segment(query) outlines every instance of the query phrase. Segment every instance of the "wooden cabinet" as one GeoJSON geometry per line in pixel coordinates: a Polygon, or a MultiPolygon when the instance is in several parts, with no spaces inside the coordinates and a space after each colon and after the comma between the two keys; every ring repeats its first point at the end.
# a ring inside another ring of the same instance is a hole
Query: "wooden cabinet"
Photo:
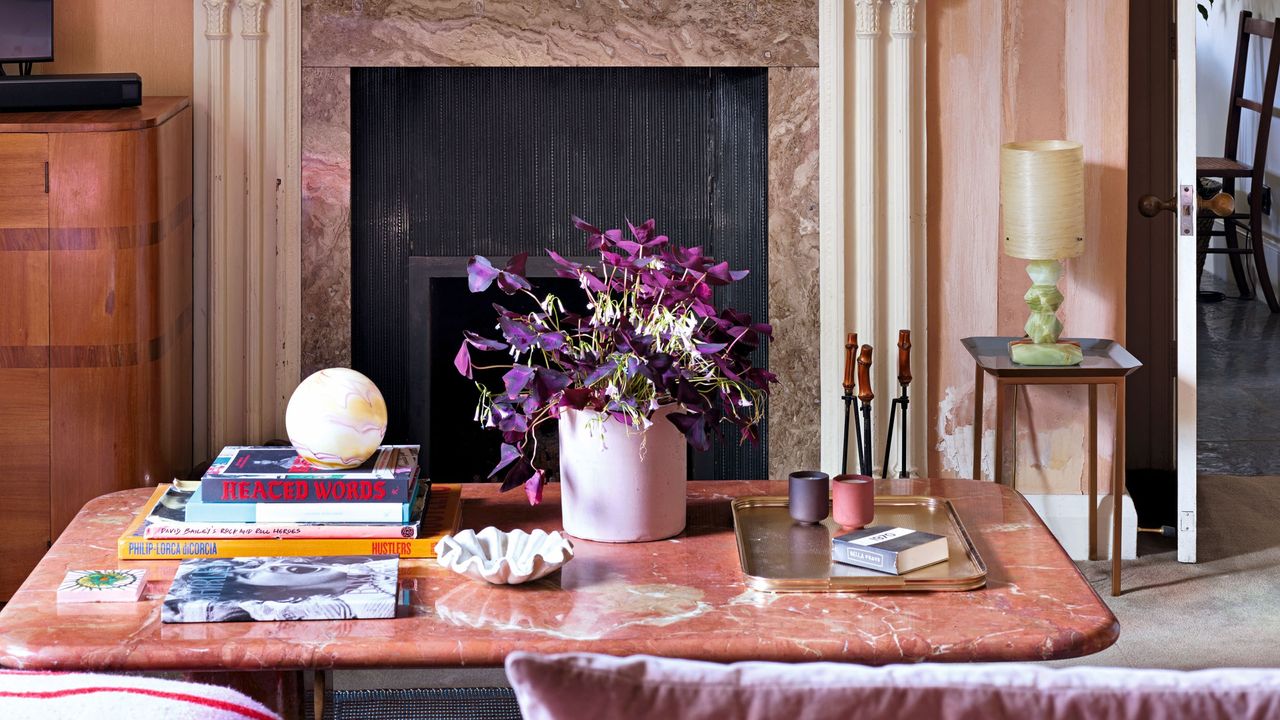
{"type": "Polygon", "coordinates": [[[59,533],[89,499],[108,492],[165,481],[191,466],[192,298],[191,112],[187,98],[147,98],[141,107],[115,110],[0,114],[0,602],[9,598],[59,533]]]}

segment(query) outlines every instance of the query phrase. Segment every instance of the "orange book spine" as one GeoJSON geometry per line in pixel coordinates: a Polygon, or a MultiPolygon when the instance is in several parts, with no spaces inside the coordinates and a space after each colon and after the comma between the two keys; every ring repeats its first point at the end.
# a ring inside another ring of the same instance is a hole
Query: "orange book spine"
{"type": "Polygon", "coordinates": [[[125,560],[163,560],[197,558],[287,556],[398,555],[405,558],[436,558],[436,544],[443,536],[457,531],[461,517],[461,485],[432,485],[432,495],[422,517],[420,537],[412,539],[176,539],[156,539],[143,537],[141,525],[169,486],[160,485],[117,543],[118,558],[125,560]]]}

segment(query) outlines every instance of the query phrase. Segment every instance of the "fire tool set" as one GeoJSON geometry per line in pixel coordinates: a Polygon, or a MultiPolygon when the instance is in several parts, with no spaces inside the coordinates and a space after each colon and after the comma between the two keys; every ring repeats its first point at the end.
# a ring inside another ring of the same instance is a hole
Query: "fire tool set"
{"type": "MultiPolygon", "coordinates": [[[[843,379],[845,414],[841,470],[848,474],[849,454],[849,421],[852,413],[854,424],[854,435],[859,466],[858,474],[871,476],[873,472],[872,460],[873,456],[871,419],[874,396],[871,384],[872,346],[863,344],[859,350],[857,333],[848,333],[846,341],[845,367],[843,379]],[[855,395],[855,365],[857,391],[855,395]]],[[[910,330],[900,330],[898,344],[898,380],[901,395],[891,400],[891,410],[887,429],[881,478],[887,478],[895,422],[900,407],[901,411],[900,447],[901,459],[899,477],[907,479],[907,410],[909,402],[909,386],[912,379],[910,368],[910,330]]]]}

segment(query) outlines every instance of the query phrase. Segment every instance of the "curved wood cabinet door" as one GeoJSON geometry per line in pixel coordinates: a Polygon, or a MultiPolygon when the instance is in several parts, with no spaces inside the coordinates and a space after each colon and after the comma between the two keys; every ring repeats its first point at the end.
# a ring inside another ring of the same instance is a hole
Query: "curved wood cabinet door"
{"type": "Polygon", "coordinates": [[[47,233],[49,201],[45,181],[48,146],[47,135],[34,133],[0,134],[0,299],[0,413],[0,601],[8,598],[44,554],[50,540],[50,429],[48,348],[49,342],[49,259],[47,233]]]}
{"type": "Polygon", "coordinates": [[[186,98],[148,98],[140,109],[0,115],[0,285],[7,301],[0,304],[0,600],[8,598],[47,547],[87,501],[104,493],[166,481],[191,466],[192,300],[191,113],[186,98]]]}

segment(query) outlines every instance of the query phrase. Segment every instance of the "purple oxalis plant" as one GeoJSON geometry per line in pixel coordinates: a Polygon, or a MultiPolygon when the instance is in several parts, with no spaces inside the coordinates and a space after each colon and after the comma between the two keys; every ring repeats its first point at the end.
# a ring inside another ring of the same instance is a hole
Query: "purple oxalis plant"
{"type": "Polygon", "coordinates": [[[602,230],[574,216],[574,225],[587,234],[587,246],[600,254],[599,267],[575,263],[548,249],[560,277],[576,279],[587,299],[587,316],[566,311],[561,299],[549,294],[538,297],[526,276],[527,252],[515,256],[501,269],[479,255],[468,261],[469,290],[483,293],[495,283],[506,295],[526,294],[539,309],[522,314],[494,304],[501,341],[468,331],[455,358],[455,368],[470,379],[475,369],[504,369],[501,388],[477,383],[480,394],[475,419],[503,434],[499,459],[489,476],[501,476],[504,491],[523,485],[531,505],[540,502],[547,470],[535,467],[537,426],[557,419],[565,409],[596,411],[603,418],[612,418],[638,432],[651,426],[653,413],[667,403],[679,406],[668,417],[696,449],[707,450],[726,422],[738,429],[742,441],[755,441],[769,387],[777,377],[751,364],[750,353],[771,336],[771,327],[733,309],[714,307],[713,289],[742,280],[748,274],[704,254],[701,247],[681,247],[655,232],[654,219],[622,229],[602,230]],[[472,353],[505,354],[499,363],[477,363],[472,353]]]}

